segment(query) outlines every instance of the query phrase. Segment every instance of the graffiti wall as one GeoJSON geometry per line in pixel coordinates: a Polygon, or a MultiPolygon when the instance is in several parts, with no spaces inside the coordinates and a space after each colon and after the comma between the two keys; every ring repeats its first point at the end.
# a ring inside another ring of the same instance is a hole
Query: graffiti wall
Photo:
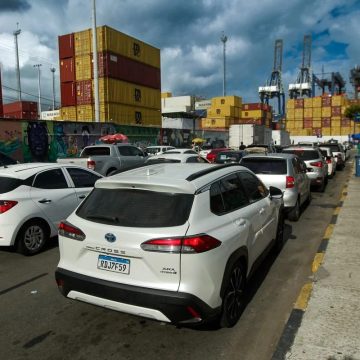
{"type": "Polygon", "coordinates": [[[8,119],[0,119],[0,151],[21,162],[54,161],[58,158],[71,157],[77,157],[85,146],[100,143],[100,137],[109,134],[121,133],[127,135],[129,142],[143,148],[152,145],[170,145],[178,147],[191,147],[191,142],[193,138],[198,137],[204,138],[210,143],[215,140],[222,139],[227,145],[228,141],[228,132],[195,131],[176,129],[165,129],[125,125],[121,125],[110,123],[104,123],[45,121],[24,121],[8,119]]]}

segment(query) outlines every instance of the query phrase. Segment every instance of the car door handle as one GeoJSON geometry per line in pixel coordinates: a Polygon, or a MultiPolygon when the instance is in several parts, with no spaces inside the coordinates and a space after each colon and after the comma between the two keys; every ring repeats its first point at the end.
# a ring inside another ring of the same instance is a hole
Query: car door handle
{"type": "Polygon", "coordinates": [[[238,226],[242,226],[246,225],[246,221],[243,219],[237,219],[236,221],[235,219],[235,224],[238,226]]]}
{"type": "Polygon", "coordinates": [[[44,199],[40,200],[37,202],[45,204],[45,203],[49,203],[52,201],[49,199],[44,199]]]}
{"type": "Polygon", "coordinates": [[[79,199],[83,199],[87,196],[85,195],[81,195],[80,194],[79,199]]]}
{"type": "Polygon", "coordinates": [[[263,214],[265,211],[265,209],[263,208],[259,210],[259,214],[263,214]]]}

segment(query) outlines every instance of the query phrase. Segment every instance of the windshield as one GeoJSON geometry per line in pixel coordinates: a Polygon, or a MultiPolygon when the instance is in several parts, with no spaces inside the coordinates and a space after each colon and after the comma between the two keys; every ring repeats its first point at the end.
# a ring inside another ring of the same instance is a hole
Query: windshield
{"type": "Polygon", "coordinates": [[[318,159],[320,158],[320,154],[315,150],[307,150],[303,149],[299,148],[301,149],[285,149],[284,148],[283,153],[294,154],[296,155],[304,161],[316,159],[318,159]]]}
{"type": "Polygon", "coordinates": [[[188,219],[194,198],[194,194],[183,194],[127,189],[111,189],[95,188],[91,194],[86,198],[76,213],[80,217],[96,222],[101,223],[127,227],[147,227],[151,228],[169,226],[178,226],[184,224],[188,219]]]}

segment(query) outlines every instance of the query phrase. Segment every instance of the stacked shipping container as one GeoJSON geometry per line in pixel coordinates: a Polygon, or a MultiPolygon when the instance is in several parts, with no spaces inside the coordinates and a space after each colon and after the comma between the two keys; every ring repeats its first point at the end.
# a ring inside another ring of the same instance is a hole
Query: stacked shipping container
{"type": "Polygon", "coordinates": [[[216,97],[211,99],[211,107],[207,111],[207,117],[201,120],[201,128],[207,128],[228,129],[231,124],[239,123],[241,112],[242,101],[241,97],[235,96],[227,96],[223,97],[216,97]]]}
{"type": "Polygon", "coordinates": [[[348,105],[348,100],[344,94],[331,96],[325,95],[312,98],[296,99],[289,99],[287,103],[286,122],[286,129],[294,136],[333,136],[347,135],[354,132],[354,122],[344,116],[345,110],[348,105]]]}
{"type": "Polygon", "coordinates": [[[27,119],[38,119],[38,105],[36,102],[26,101],[19,101],[15,102],[6,104],[3,104],[3,116],[4,118],[27,119]]]}
{"type": "MultiPolygon", "coordinates": [[[[106,26],[97,28],[99,85],[100,117],[101,121],[111,121],[119,124],[140,125],[150,125],[161,126],[161,119],[160,90],[161,86],[160,75],[160,50],[106,26]]],[[[94,117],[94,95],[92,51],[92,30],[86,30],[73,34],[59,36],[60,73],[62,106],[61,115],[63,119],[86,121],[92,121],[94,117]]]]}
{"type": "Polygon", "coordinates": [[[270,129],[272,122],[272,109],[269,105],[261,103],[245,103],[242,107],[240,124],[245,124],[264,125],[270,129]]]}

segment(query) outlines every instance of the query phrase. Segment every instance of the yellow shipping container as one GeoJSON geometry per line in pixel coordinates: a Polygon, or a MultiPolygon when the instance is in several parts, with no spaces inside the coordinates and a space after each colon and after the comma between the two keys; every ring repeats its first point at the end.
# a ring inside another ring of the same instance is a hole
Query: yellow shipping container
{"type": "Polygon", "coordinates": [[[312,103],[314,108],[318,107],[322,107],[322,98],[323,97],[320,96],[312,98],[312,103]]]}
{"type": "MultiPolygon", "coordinates": [[[[77,117],[78,121],[91,122],[93,122],[95,117],[94,110],[94,106],[92,105],[81,105],[77,106],[77,117]]],[[[100,119],[102,122],[104,121],[100,112],[100,119]]]]}
{"type": "Polygon", "coordinates": [[[342,106],[346,104],[346,96],[342,95],[333,95],[332,98],[332,102],[331,100],[332,106],[342,106]]]}
{"type": "Polygon", "coordinates": [[[295,120],[294,123],[294,128],[297,129],[303,129],[303,121],[301,120],[295,120]]]}
{"type": "Polygon", "coordinates": [[[139,106],[154,109],[160,111],[161,109],[161,95],[159,90],[154,89],[147,87],[141,86],[119,80],[110,78],[99,78],[99,94],[100,102],[107,103],[119,103],[129,105],[139,106]]]}
{"type": "Polygon", "coordinates": [[[100,103],[100,117],[101,121],[112,122],[119,124],[137,125],[156,126],[161,126],[161,112],[157,110],[142,107],[125,105],[120,104],[116,103],[100,103]]]}
{"type": "Polygon", "coordinates": [[[321,116],[324,117],[331,117],[331,107],[327,106],[329,107],[322,107],[322,111],[321,116]]]}
{"type": "Polygon", "coordinates": [[[235,117],[235,107],[233,106],[223,105],[219,105],[215,108],[212,106],[207,112],[207,117],[218,117],[216,118],[227,116],[235,117]]]}
{"type": "Polygon", "coordinates": [[[211,99],[211,105],[213,108],[217,108],[220,106],[228,105],[229,106],[242,107],[242,98],[238,96],[227,96],[223,97],[215,97],[211,99]]]}
{"type": "Polygon", "coordinates": [[[339,127],[333,127],[332,125],[331,130],[331,135],[341,135],[341,128],[339,127]]]}
{"type": "Polygon", "coordinates": [[[286,119],[290,119],[291,120],[295,119],[295,110],[293,109],[288,109],[286,113],[286,119]]]}
{"type": "Polygon", "coordinates": [[[286,108],[287,110],[294,109],[295,107],[295,101],[294,99],[290,99],[287,101],[286,108]]]}
{"type": "Polygon", "coordinates": [[[331,127],[340,127],[341,125],[341,117],[332,117],[331,120],[331,127]]]}
{"type": "Polygon", "coordinates": [[[234,119],[235,118],[229,117],[225,117],[223,118],[206,118],[202,119],[202,125],[201,123],[202,128],[227,128],[233,123],[234,119]]]}
{"type": "Polygon", "coordinates": [[[92,62],[91,57],[88,53],[88,55],[80,55],[75,57],[75,66],[76,80],[79,81],[84,80],[88,80],[92,78],[92,69],[91,64],[92,62]]]}
{"type": "Polygon", "coordinates": [[[77,117],[76,106],[71,106],[67,107],[62,107],[60,113],[60,118],[63,120],[69,120],[76,121],[77,119],[77,117]]]}
{"type": "Polygon", "coordinates": [[[299,108],[297,109],[295,109],[295,119],[303,119],[304,112],[302,108],[301,109],[299,108]]]}
{"type": "Polygon", "coordinates": [[[330,136],[331,134],[331,128],[324,128],[323,126],[322,131],[322,135],[325,136],[330,136]]]}
{"type": "Polygon", "coordinates": [[[319,128],[323,125],[322,124],[321,120],[315,120],[313,119],[312,127],[315,128],[319,128]]]}
{"type": "Polygon", "coordinates": [[[172,93],[170,92],[163,92],[165,93],[161,93],[161,98],[167,98],[172,97],[172,93]]]}
{"type": "MultiPolygon", "coordinates": [[[[160,69],[160,50],[135,38],[132,37],[107,26],[102,26],[97,28],[97,42],[98,52],[104,51],[108,51],[131,58],[138,61],[155,67],[160,69]]],[[[89,54],[92,52],[92,31],[90,29],[74,33],[75,56],[89,54]]]]}
{"type": "Polygon", "coordinates": [[[321,118],[322,114],[322,108],[320,107],[313,107],[312,112],[312,117],[317,118],[321,118]]]}
{"type": "Polygon", "coordinates": [[[311,98],[304,98],[304,106],[305,110],[307,108],[312,108],[313,106],[313,99],[311,98]]]}
{"type": "Polygon", "coordinates": [[[341,106],[341,115],[344,115],[347,108],[347,106],[341,106]]]}
{"type": "Polygon", "coordinates": [[[286,129],[294,129],[295,127],[295,121],[286,121],[286,129]]]}
{"type": "Polygon", "coordinates": [[[264,114],[263,110],[244,110],[246,111],[241,111],[241,118],[261,118],[265,115],[264,114]]]}
{"type": "Polygon", "coordinates": [[[341,135],[347,135],[352,134],[353,130],[353,128],[351,127],[342,127],[341,130],[341,135]]]}
{"type": "MultiPolygon", "coordinates": [[[[312,118],[313,116],[313,108],[311,107],[307,107],[309,108],[304,108],[304,118],[312,118]]],[[[306,100],[308,100],[307,98],[306,100]]]]}
{"type": "Polygon", "coordinates": [[[352,128],[354,129],[354,133],[360,133],[360,124],[359,123],[355,123],[355,127],[353,124],[352,128]]]}

